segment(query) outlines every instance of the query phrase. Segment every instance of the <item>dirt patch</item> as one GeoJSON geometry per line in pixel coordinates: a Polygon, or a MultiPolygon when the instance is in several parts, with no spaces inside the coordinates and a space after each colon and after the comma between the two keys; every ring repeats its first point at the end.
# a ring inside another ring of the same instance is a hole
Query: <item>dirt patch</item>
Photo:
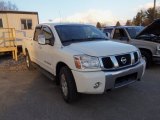
{"type": "Polygon", "coordinates": [[[7,71],[11,72],[26,71],[27,69],[27,67],[25,61],[25,56],[23,54],[19,54],[18,57],[18,61],[16,61],[12,59],[12,55],[10,54],[3,54],[5,55],[0,55],[0,72],[7,72],[7,71]]]}

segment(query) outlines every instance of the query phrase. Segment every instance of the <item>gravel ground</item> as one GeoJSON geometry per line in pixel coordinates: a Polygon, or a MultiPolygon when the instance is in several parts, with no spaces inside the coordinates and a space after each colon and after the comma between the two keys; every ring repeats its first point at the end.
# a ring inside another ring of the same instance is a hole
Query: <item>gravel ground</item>
{"type": "Polygon", "coordinates": [[[27,69],[25,62],[25,58],[23,54],[19,54],[18,57],[18,61],[16,61],[12,59],[12,55],[10,54],[3,54],[5,55],[0,55],[0,72],[3,72],[1,71],[6,72],[15,72],[22,71],[26,71],[27,69]]]}
{"type": "Polygon", "coordinates": [[[72,104],[66,104],[63,99],[61,93],[59,86],[55,86],[57,85],[42,74],[35,70],[34,71],[14,72],[4,72],[0,73],[0,120],[160,120],[160,65],[156,65],[147,70],[144,77],[141,81],[125,87],[111,91],[103,95],[84,95],[82,94],[78,101],[72,104]]]}

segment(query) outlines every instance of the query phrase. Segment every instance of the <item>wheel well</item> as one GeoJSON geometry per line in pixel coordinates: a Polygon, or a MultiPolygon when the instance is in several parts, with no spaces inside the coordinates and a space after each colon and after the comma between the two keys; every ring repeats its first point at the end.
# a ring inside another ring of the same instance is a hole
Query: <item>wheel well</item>
{"type": "Polygon", "coordinates": [[[147,51],[152,57],[152,53],[151,50],[143,48],[139,48],[141,52],[142,51],[147,51]]]}
{"type": "Polygon", "coordinates": [[[68,65],[67,65],[64,63],[63,62],[59,62],[56,67],[56,75],[57,77],[59,73],[61,68],[65,66],[67,66],[69,69],[68,65]]]}
{"type": "Polygon", "coordinates": [[[69,68],[65,63],[61,62],[59,62],[56,67],[56,84],[59,85],[60,83],[58,76],[61,68],[65,66],[67,66],[69,68]]]}

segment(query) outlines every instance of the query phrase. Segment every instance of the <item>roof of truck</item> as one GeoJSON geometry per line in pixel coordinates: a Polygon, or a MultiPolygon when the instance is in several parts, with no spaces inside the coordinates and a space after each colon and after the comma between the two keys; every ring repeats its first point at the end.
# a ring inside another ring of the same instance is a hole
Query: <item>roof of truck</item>
{"type": "Polygon", "coordinates": [[[53,26],[66,25],[80,25],[78,26],[85,25],[90,25],[92,24],[87,24],[75,23],[42,23],[37,26],[42,25],[46,25],[53,26]]]}

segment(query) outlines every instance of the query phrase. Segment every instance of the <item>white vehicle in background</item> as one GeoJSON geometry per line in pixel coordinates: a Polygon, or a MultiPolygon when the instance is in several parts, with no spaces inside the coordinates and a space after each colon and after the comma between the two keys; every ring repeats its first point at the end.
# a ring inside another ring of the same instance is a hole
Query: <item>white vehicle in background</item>
{"type": "Polygon", "coordinates": [[[134,46],[121,43],[114,42],[106,39],[106,36],[99,30],[93,26],[89,25],[77,24],[57,24],[47,23],[37,25],[33,39],[27,40],[25,44],[26,58],[27,68],[31,69],[32,65],[35,65],[42,69],[45,74],[50,78],[54,78],[60,84],[64,100],[70,102],[76,100],[78,93],[93,94],[103,94],[108,90],[121,87],[132,83],[141,80],[143,75],[145,71],[145,62],[142,58],[139,50],[134,46]]]}

